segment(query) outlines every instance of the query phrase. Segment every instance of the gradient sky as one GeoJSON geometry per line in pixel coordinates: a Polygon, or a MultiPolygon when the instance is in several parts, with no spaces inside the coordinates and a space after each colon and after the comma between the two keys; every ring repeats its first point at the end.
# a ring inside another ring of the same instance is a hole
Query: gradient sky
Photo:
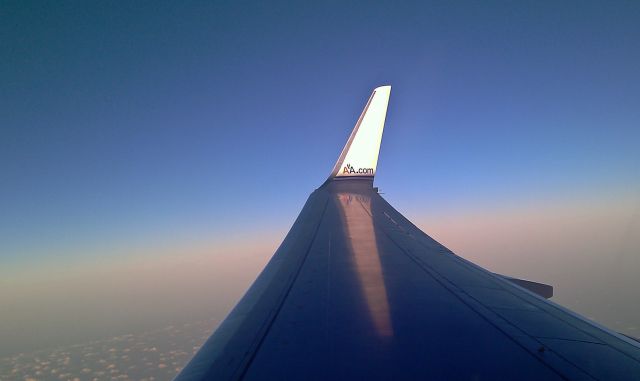
{"type": "Polygon", "coordinates": [[[278,245],[311,191],[322,183],[329,173],[372,88],[386,83],[393,87],[376,181],[389,202],[431,235],[461,255],[488,268],[554,284],[560,302],[632,334],[640,322],[637,308],[612,317],[611,308],[624,311],[640,265],[640,42],[640,2],[333,2],[300,4],[280,2],[195,2],[184,4],[153,2],[48,3],[4,2],[0,8],[0,310],[10,305],[11,314],[0,317],[0,354],[113,334],[214,313],[223,317],[278,245]],[[166,300],[142,306],[138,303],[160,293],[170,293],[166,300]],[[82,328],[70,325],[80,309],[86,314],[82,328]],[[134,312],[110,318],[109,312],[124,306],[134,312]],[[240,276],[224,278],[229,261],[240,276]],[[182,263],[185,271],[169,271],[182,263]]]}

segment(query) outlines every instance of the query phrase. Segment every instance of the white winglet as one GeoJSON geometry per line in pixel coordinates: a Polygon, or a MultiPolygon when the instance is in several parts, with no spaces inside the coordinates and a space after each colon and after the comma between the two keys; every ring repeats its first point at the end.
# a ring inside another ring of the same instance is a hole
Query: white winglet
{"type": "Polygon", "coordinates": [[[354,177],[373,178],[375,175],[379,152],[391,88],[391,86],[382,86],[375,89],[369,99],[335,165],[329,179],[336,178],[345,178],[354,177]]]}

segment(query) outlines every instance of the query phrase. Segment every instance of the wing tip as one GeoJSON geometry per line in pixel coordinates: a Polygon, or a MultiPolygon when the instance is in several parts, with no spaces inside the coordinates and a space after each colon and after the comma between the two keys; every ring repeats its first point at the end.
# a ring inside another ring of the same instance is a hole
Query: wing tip
{"type": "Polygon", "coordinates": [[[382,134],[386,117],[387,108],[391,89],[391,85],[386,84],[376,87],[372,92],[370,97],[343,150],[330,175],[328,180],[340,178],[357,178],[359,177],[372,179],[375,175],[382,134]],[[356,142],[356,148],[352,150],[352,143],[356,142]],[[356,138],[360,136],[359,140],[356,138]]]}

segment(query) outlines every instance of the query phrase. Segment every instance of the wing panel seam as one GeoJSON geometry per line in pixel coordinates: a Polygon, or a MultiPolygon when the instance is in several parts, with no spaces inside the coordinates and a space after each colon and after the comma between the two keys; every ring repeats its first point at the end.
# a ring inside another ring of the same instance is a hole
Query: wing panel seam
{"type": "Polygon", "coordinates": [[[316,240],[317,235],[321,225],[322,225],[329,202],[327,198],[321,216],[320,221],[316,227],[309,245],[306,250],[302,259],[289,285],[279,301],[274,314],[268,322],[264,331],[242,370],[237,379],[242,380],[246,374],[259,350],[270,331],[290,293],[301,271],[316,240]]]}

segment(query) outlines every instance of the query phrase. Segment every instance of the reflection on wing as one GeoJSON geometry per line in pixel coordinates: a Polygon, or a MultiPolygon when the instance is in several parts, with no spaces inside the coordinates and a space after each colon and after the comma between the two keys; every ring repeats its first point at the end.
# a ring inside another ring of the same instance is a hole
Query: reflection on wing
{"type": "Polygon", "coordinates": [[[376,332],[379,336],[387,337],[394,335],[390,315],[388,298],[383,276],[374,226],[371,214],[371,198],[365,195],[346,193],[337,193],[338,205],[344,229],[344,234],[349,244],[350,254],[354,257],[357,276],[368,308],[369,314],[374,324],[376,332]]]}

